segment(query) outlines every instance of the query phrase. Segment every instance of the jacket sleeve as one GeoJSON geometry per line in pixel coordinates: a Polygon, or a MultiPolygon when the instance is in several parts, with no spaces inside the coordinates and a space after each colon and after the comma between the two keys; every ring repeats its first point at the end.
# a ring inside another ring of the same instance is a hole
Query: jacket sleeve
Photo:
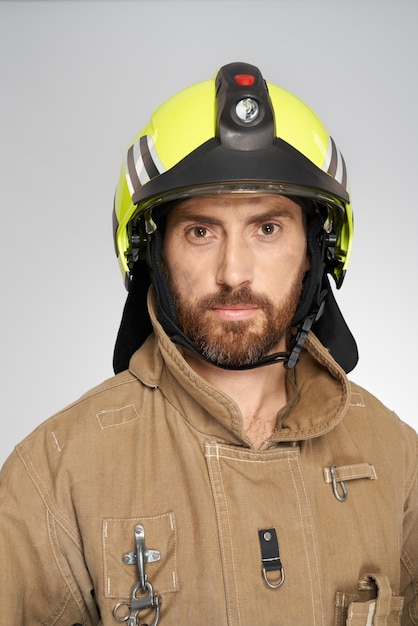
{"type": "Polygon", "coordinates": [[[82,558],[81,541],[73,528],[53,504],[53,498],[36,468],[31,463],[31,459],[23,445],[18,452],[13,452],[4,465],[0,473],[0,552],[1,558],[0,591],[1,623],[27,626],[47,623],[61,626],[75,624],[86,626],[97,624],[99,618],[90,593],[92,586],[82,558]],[[73,555],[69,561],[67,554],[73,555]]]}
{"type": "Polygon", "coordinates": [[[407,497],[405,509],[404,524],[404,541],[401,560],[401,592],[405,599],[402,621],[402,626],[418,626],[418,470],[417,463],[418,453],[415,457],[416,460],[414,470],[411,477],[406,484],[406,489],[407,497]]]}

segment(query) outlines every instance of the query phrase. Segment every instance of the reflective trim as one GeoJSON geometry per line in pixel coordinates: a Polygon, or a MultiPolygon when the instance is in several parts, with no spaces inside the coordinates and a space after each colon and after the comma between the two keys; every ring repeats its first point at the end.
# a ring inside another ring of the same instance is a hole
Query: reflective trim
{"type": "Polygon", "coordinates": [[[125,166],[125,175],[128,188],[131,196],[132,196],[136,189],[140,187],[140,182],[136,171],[134,150],[135,144],[128,149],[125,166]]]}
{"type": "Polygon", "coordinates": [[[323,169],[347,190],[347,171],[345,161],[341,153],[337,147],[332,137],[329,137],[328,150],[324,164],[323,169]]]}
{"type": "Polygon", "coordinates": [[[149,148],[150,155],[152,159],[159,175],[166,171],[166,169],[162,163],[155,148],[154,143],[151,137],[147,135],[148,150],[149,148]]]}
{"type": "MultiPolygon", "coordinates": [[[[142,159],[142,166],[145,170],[145,173],[141,167],[141,174],[139,171],[138,174],[142,183],[143,184],[152,178],[158,175],[159,172],[153,160],[149,149],[148,142],[150,138],[146,136],[142,136],[139,140],[139,146],[140,152],[142,159]]],[[[139,159],[135,162],[138,163],[139,159]]]]}
{"type": "Polygon", "coordinates": [[[337,170],[337,149],[334,140],[329,136],[329,143],[328,152],[326,160],[327,166],[325,171],[329,174],[334,178],[337,170]]]}
{"type": "Polygon", "coordinates": [[[348,186],[347,174],[347,170],[346,166],[345,161],[342,154],[339,152],[341,160],[342,166],[341,184],[346,190],[348,186]]]}
{"type": "Polygon", "coordinates": [[[159,158],[152,140],[151,136],[142,136],[128,149],[125,168],[126,174],[126,180],[131,196],[150,180],[165,171],[165,169],[159,158]]]}

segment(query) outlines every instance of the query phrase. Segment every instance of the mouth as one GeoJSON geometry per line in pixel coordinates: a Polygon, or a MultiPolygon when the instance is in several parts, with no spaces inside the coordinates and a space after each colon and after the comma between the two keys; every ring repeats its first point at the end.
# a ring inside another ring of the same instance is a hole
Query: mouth
{"type": "Polygon", "coordinates": [[[212,308],[212,311],[221,319],[228,321],[244,321],[252,318],[256,315],[260,308],[254,306],[246,305],[240,304],[242,305],[227,305],[219,306],[212,308]]]}

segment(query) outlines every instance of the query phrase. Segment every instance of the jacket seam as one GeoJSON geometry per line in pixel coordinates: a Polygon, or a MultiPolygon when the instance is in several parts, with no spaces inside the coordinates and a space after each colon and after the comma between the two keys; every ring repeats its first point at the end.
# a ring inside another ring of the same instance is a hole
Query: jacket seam
{"type": "Polygon", "coordinates": [[[70,523],[55,505],[45,485],[34,466],[28,451],[22,443],[16,449],[18,455],[35,487],[38,492],[45,507],[67,535],[71,538],[78,548],[81,553],[82,550],[82,543],[80,534],[78,532],[70,523]]]}
{"type": "Polygon", "coordinates": [[[137,377],[135,377],[128,369],[126,372],[126,377],[122,378],[122,380],[118,380],[118,377],[110,378],[104,383],[87,392],[80,397],[72,403],[67,406],[64,410],[59,412],[58,415],[68,410],[73,408],[87,400],[103,393],[124,385],[129,385],[134,384],[139,382],[137,377]]]}
{"type": "MultiPolygon", "coordinates": [[[[226,598],[230,597],[229,589],[231,584],[229,580],[226,565],[225,539],[222,527],[222,516],[219,507],[219,503],[216,494],[216,480],[212,463],[208,462],[208,467],[212,482],[214,493],[214,498],[217,520],[218,530],[218,534],[220,542],[221,551],[223,555],[224,566],[223,567],[226,598]]],[[[219,457],[212,455],[215,460],[221,488],[222,492],[222,498],[226,512],[226,517],[229,535],[229,539],[234,577],[233,583],[235,590],[235,604],[237,612],[238,624],[241,624],[241,620],[239,604],[237,594],[237,589],[235,571],[235,565],[233,548],[231,542],[231,527],[227,500],[226,499],[223,478],[219,462],[219,457]]],[[[231,613],[231,607],[227,599],[228,624],[232,622],[233,616],[231,613]]]]}
{"type": "MultiPolygon", "coordinates": [[[[317,551],[317,543],[313,517],[309,501],[300,461],[300,457],[295,459],[299,472],[301,484],[303,491],[303,496],[306,504],[306,508],[309,518],[309,524],[312,535],[312,546],[314,550],[316,572],[318,579],[318,585],[321,597],[322,619],[322,624],[324,624],[324,603],[319,566],[319,559],[317,551]]],[[[300,519],[302,519],[301,500],[301,494],[298,488],[294,473],[294,468],[292,467],[291,458],[289,457],[287,461],[292,479],[294,489],[297,495],[300,519]]],[[[312,607],[316,606],[315,605],[314,583],[312,575],[313,573],[311,567],[309,567],[308,575],[310,580],[311,598],[312,607]]],[[[304,524],[302,524],[302,528],[305,547],[305,553],[309,555],[308,544],[304,524]]],[[[313,626],[317,623],[315,621],[313,626]]]]}
{"type": "MultiPolygon", "coordinates": [[[[55,561],[60,572],[67,590],[67,591],[74,600],[77,605],[84,620],[86,619],[85,607],[80,603],[80,599],[74,591],[77,587],[73,575],[69,572],[66,576],[59,558],[54,547],[54,544],[58,548],[63,560],[68,564],[67,558],[63,553],[61,549],[55,527],[51,527],[51,525],[48,513],[47,514],[47,522],[48,536],[50,541],[50,545],[55,561]],[[69,577],[76,585],[70,585],[68,579],[69,577]],[[53,540],[52,533],[54,535],[55,543],[53,540]]],[[[65,609],[68,604],[68,599],[66,605],[62,607],[61,615],[63,614],[65,609]]],[[[54,622],[55,623],[60,616],[59,614],[54,622]]],[[[55,517],[51,516],[54,521],[55,521],[55,517]]]]}

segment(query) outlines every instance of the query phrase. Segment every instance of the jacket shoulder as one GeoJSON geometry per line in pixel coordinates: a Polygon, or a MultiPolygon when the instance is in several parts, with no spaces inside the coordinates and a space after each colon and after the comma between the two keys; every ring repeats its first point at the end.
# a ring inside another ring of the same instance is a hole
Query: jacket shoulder
{"type": "Polygon", "coordinates": [[[361,386],[350,380],[349,383],[351,391],[351,397],[349,403],[350,409],[363,409],[364,416],[371,420],[375,419],[380,420],[380,424],[384,424],[391,425],[395,428],[409,430],[412,436],[416,436],[415,430],[404,422],[398,415],[395,410],[391,409],[372,393],[361,386]]]}
{"type": "Polygon", "coordinates": [[[398,463],[404,458],[406,474],[417,472],[418,452],[418,436],[414,428],[402,420],[395,411],[390,409],[374,395],[362,387],[350,381],[351,391],[351,397],[346,415],[343,424],[351,433],[358,435],[363,444],[381,452],[382,456],[386,458],[395,455],[398,463]]]}
{"type": "Polygon", "coordinates": [[[82,455],[86,453],[101,432],[111,425],[120,425],[133,422],[139,415],[142,407],[144,388],[140,381],[127,370],[104,381],[91,389],[75,401],[50,417],[40,424],[15,447],[19,457],[28,453],[40,461],[42,457],[55,457],[57,452],[62,459],[78,453],[82,455]]]}

